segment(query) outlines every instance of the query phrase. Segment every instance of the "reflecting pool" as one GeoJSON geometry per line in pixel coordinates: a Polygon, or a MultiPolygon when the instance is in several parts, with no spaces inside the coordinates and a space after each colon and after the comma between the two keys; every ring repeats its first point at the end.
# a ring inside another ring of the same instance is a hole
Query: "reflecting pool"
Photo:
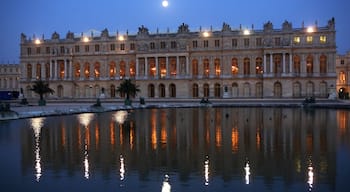
{"type": "Polygon", "coordinates": [[[10,191],[215,191],[347,191],[350,174],[350,111],[325,109],[309,110],[298,108],[171,108],[167,109],[145,109],[99,113],[89,113],[67,116],[41,117],[0,122],[0,185],[10,191]]]}

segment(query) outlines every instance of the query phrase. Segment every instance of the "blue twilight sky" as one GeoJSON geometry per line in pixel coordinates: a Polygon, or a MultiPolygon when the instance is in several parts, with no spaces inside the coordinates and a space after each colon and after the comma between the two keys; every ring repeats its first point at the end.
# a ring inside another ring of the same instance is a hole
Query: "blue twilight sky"
{"type": "Polygon", "coordinates": [[[128,30],[130,34],[136,34],[139,26],[143,25],[149,29],[151,33],[155,33],[158,27],[159,32],[166,32],[168,28],[172,32],[176,32],[178,26],[184,23],[188,24],[191,31],[198,31],[200,26],[204,29],[221,29],[223,22],[229,23],[232,28],[239,28],[240,24],[244,27],[250,27],[254,24],[254,29],[262,29],[264,22],[272,21],[274,28],[281,28],[282,23],[286,20],[292,22],[293,27],[299,28],[304,21],[305,26],[314,24],[316,20],[319,26],[325,26],[330,18],[335,17],[337,36],[337,50],[339,54],[344,54],[350,50],[350,0],[344,0],[170,0],[167,8],[162,7],[162,0],[129,0],[125,1],[117,0],[61,0],[57,1],[49,0],[0,0],[0,25],[1,29],[0,38],[0,63],[19,63],[19,50],[20,36],[22,32],[29,37],[40,37],[51,38],[52,33],[57,31],[63,39],[69,30],[77,34],[94,29],[100,31],[107,27],[110,33],[118,31],[124,33],[128,30]]]}

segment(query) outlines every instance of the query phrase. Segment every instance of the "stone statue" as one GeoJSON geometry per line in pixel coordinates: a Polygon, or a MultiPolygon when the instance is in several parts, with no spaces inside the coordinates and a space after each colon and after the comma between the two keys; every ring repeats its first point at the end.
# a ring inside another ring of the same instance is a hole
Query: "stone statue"
{"type": "Polygon", "coordinates": [[[273,28],[273,24],[269,21],[268,22],[264,24],[264,32],[272,32],[273,28]]]}
{"type": "Polygon", "coordinates": [[[181,23],[183,24],[179,26],[178,29],[178,33],[189,33],[190,32],[189,27],[187,24],[181,23]]]}
{"type": "Polygon", "coordinates": [[[230,32],[231,30],[231,29],[230,25],[224,22],[223,24],[222,31],[225,32],[230,32]]]}
{"type": "Polygon", "coordinates": [[[66,36],[66,40],[67,39],[73,40],[74,38],[74,33],[73,33],[69,31],[68,32],[66,36]]]}
{"type": "Polygon", "coordinates": [[[60,38],[58,33],[56,32],[55,31],[52,35],[51,39],[56,40],[58,40],[60,38]]]}
{"type": "Polygon", "coordinates": [[[110,37],[109,36],[109,33],[107,28],[106,28],[102,31],[101,36],[101,37],[106,38],[110,37]]]}

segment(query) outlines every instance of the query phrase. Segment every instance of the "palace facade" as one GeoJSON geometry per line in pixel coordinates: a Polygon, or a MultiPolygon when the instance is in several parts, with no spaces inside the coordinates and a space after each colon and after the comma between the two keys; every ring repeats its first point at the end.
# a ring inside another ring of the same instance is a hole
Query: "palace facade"
{"type": "Polygon", "coordinates": [[[18,64],[0,64],[0,91],[19,91],[19,83],[21,75],[20,70],[20,65],[18,64]]]}
{"type": "Polygon", "coordinates": [[[308,96],[325,97],[336,92],[336,34],[334,17],[326,25],[322,27],[315,25],[307,27],[293,28],[292,23],[285,21],[280,29],[275,29],[272,23],[268,22],[263,25],[263,29],[246,28],[240,27],[236,29],[231,28],[229,24],[224,23],[221,30],[205,30],[201,28],[197,31],[193,32],[189,30],[189,26],[185,24],[180,25],[177,32],[152,33],[144,26],[139,27],[137,34],[117,33],[111,35],[106,28],[100,33],[83,34],[78,35],[69,31],[63,39],[55,31],[50,39],[38,38],[28,39],[25,34],[21,34],[21,43],[20,64],[22,73],[20,83],[26,97],[36,97],[29,89],[35,80],[40,79],[49,81],[50,87],[55,90],[55,94],[49,97],[66,98],[97,98],[103,93],[106,98],[119,98],[115,91],[124,78],[132,78],[142,91],[137,96],[148,98],[299,98],[308,96]]]}
{"type": "Polygon", "coordinates": [[[348,54],[342,55],[337,55],[336,62],[337,82],[337,87],[338,97],[342,99],[349,99],[350,83],[350,78],[349,80],[350,74],[350,52],[346,53],[348,54]]]}

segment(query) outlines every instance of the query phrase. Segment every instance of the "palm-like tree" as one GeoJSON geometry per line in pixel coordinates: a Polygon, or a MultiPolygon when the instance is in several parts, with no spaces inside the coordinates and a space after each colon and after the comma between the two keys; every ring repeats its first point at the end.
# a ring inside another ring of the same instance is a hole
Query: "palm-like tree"
{"type": "Polygon", "coordinates": [[[54,90],[49,87],[49,83],[47,83],[41,80],[38,80],[34,82],[34,86],[33,84],[31,89],[30,87],[30,90],[36,93],[40,96],[39,105],[45,105],[44,94],[50,93],[53,94],[54,92],[54,90]]]}
{"type": "Polygon", "coordinates": [[[131,79],[126,79],[117,87],[116,92],[123,94],[126,94],[125,104],[131,105],[130,104],[130,96],[134,97],[138,94],[136,93],[141,91],[140,90],[137,85],[133,83],[131,79]]]}

